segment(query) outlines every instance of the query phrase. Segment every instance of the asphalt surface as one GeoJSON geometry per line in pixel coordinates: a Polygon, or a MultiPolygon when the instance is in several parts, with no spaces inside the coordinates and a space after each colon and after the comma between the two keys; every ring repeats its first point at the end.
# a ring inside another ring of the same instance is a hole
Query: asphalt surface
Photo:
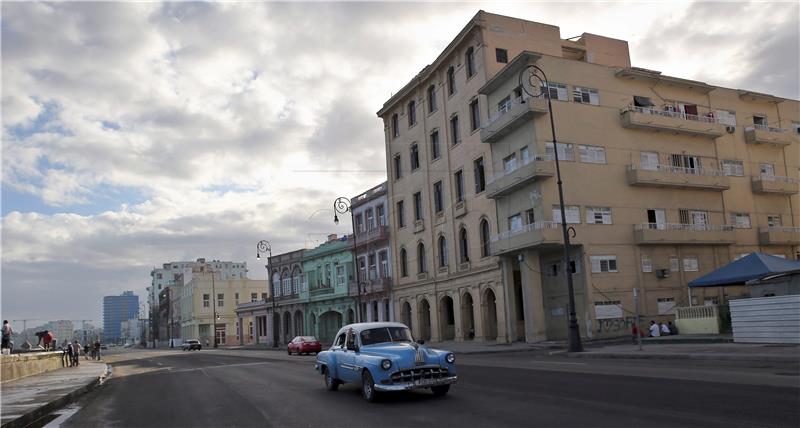
{"type": "Polygon", "coordinates": [[[358,385],[342,385],[337,393],[325,391],[322,378],[313,369],[314,356],[293,356],[267,351],[203,351],[197,352],[140,351],[109,357],[113,370],[110,380],[79,402],[77,411],[60,426],[71,427],[378,427],[513,426],[538,427],[639,427],[738,426],[800,427],[800,380],[797,363],[762,364],[722,362],[603,360],[576,361],[563,357],[549,357],[534,353],[465,355],[458,358],[459,380],[446,397],[438,398],[427,392],[385,394],[379,403],[369,404],[361,398],[358,385]]]}

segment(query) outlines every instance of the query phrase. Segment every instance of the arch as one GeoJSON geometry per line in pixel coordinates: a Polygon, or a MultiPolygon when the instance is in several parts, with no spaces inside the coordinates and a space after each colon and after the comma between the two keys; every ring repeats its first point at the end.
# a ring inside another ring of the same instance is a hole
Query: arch
{"type": "Polygon", "coordinates": [[[302,274],[302,270],[299,266],[295,265],[292,270],[292,293],[297,295],[300,291],[300,285],[302,281],[301,278],[302,274]]]}
{"type": "Polygon", "coordinates": [[[469,262],[469,253],[468,236],[466,228],[462,225],[459,231],[459,259],[460,263],[464,263],[469,262]]]}
{"type": "Polygon", "coordinates": [[[441,235],[438,239],[438,249],[439,267],[446,267],[448,264],[447,243],[444,235],[441,235]]]}
{"type": "Polygon", "coordinates": [[[432,84],[428,87],[427,92],[428,112],[430,113],[434,112],[437,108],[436,91],[435,85],[432,84]]]}
{"type": "Polygon", "coordinates": [[[281,318],[280,314],[274,312],[273,317],[272,328],[272,334],[273,340],[276,345],[280,345],[281,327],[280,329],[281,318]]]}
{"type": "Polygon", "coordinates": [[[309,329],[309,334],[314,336],[318,338],[317,323],[317,316],[313,312],[310,314],[309,329]]]}
{"type": "Polygon", "coordinates": [[[402,306],[402,321],[407,327],[413,331],[412,320],[411,307],[410,303],[406,301],[402,306]]]}
{"type": "Polygon", "coordinates": [[[280,296],[281,278],[280,273],[276,270],[273,273],[272,278],[273,296],[280,296]]]}
{"type": "Polygon", "coordinates": [[[300,310],[296,310],[294,314],[294,335],[297,336],[305,335],[303,319],[303,315],[300,310]]]}
{"type": "Polygon", "coordinates": [[[482,308],[482,318],[483,332],[485,340],[496,340],[498,332],[497,311],[495,292],[491,288],[487,288],[484,292],[481,306],[482,308]]]}
{"type": "Polygon", "coordinates": [[[407,253],[405,248],[401,248],[400,251],[400,271],[401,277],[407,277],[408,275],[407,257],[407,253]]]}
{"type": "Polygon", "coordinates": [[[441,340],[455,340],[455,326],[454,305],[452,297],[445,295],[439,300],[439,314],[440,334],[441,340]]]}
{"type": "Polygon", "coordinates": [[[291,326],[292,317],[291,312],[287,311],[283,313],[282,319],[283,317],[282,324],[282,335],[283,343],[287,343],[292,340],[293,337],[291,335],[292,331],[291,326]]]}
{"type": "Polygon", "coordinates": [[[490,256],[491,252],[490,247],[490,235],[489,222],[485,218],[481,220],[479,228],[480,232],[481,257],[486,257],[490,256]]]}
{"type": "Polygon", "coordinates": [[[430,306],[427,300],[423,298],[420,302],[418,308],[418,314],[420,330],[420,338],[426,340],[431,340],[431,319],[430,306]]]}
{"type": "Polygon", "coordinates": [[[426,259],[425,246],[423,242],[419,242],[417,246],[417,255],[418,273],[423,273],[427,272],[427,266],[426,259]]]}
{"type": "Polygon", "coordinates": [[[474,303],[470,292],[466,291],[461,299],[461,316],[462,332],[464,340],[473,340],[475,336],[475,330],[474,303]]]}
{"type": "Polygon", "coordinates": [[[319,318],[318,333],[318,338],[320,342],[329,345],[333,343],[334,337],[338,331],[342,326],[342,314],[336,311],[328,311],[321,314],[319,318]]]}

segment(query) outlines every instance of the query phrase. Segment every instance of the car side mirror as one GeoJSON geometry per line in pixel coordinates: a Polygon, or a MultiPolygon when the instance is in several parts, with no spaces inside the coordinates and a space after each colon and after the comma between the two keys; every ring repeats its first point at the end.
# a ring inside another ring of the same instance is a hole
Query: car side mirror
{"type": "Polygon", "coordinates": [[[359,349],[357,345],[353,344],[348,344],[346,348],[347,350],[351,351],[358,352],[359,349]]]}
{"type": "Polygon", "coordinates": [[[423,340],[417,340],[417,343],[420,345],[424,345],[425,343],[425,341],[423,340]]]}

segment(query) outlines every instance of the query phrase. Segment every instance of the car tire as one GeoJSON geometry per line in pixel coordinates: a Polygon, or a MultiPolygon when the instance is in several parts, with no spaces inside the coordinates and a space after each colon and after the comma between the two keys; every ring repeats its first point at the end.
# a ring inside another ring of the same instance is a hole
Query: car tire
{"type": "Polygon", "coordinates": [[[289,355],[291,356],[292,355],[292,351],[289,349],[287,349],[288,356],[289,355]]]}
{"type": "Polygon", "coordinates": [[[441,385],[439,386],[435,386],[431,388],[433,395],[437,397],[441,397],[445,396],[448,392],[450,388],[450,385],[441,385]]]}
{"type": "Polygon", "coordinates": [[[331,373],[327,368],[323,368],[323,375],[327,391],[335,391],[338,389],[339,383],[338,379],[333,378],[331,373]]]}
{"type": "Polygon", "coordinates": [[[375,390],[375,386],[374,381],[369,370],[364,369],[362,376],[362,385],[361,389],[363,398],[367,401],[372,403],[377,401],[378,395],[377,391],[375,390]]]}

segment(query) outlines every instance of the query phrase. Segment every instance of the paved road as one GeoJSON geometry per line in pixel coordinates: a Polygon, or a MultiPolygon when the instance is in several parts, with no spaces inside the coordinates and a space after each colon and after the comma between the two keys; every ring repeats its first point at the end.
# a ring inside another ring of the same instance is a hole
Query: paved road
{"type": "Polygon", "coordinates": [[[443,399],[424,392],[394,394],[373,405],[361,399],[358,386],[344,385],[337,393],[324,390],[322,378],[313,371],[313,357],[291,357],[267,351],[138,352],[109,358],[114,371],[111,379],[80,402],[81,409],[65,422],[66,427],[125,426],[192,427],[285,427],[289,426],[322,427],[499,426],[594,426],[706,426],[800,426],[800,390],[797,364],[763,364],[666,361],[592,360],[583,361],[525,353],[464,356],[459,358],[459,381],[443,399]]]}

